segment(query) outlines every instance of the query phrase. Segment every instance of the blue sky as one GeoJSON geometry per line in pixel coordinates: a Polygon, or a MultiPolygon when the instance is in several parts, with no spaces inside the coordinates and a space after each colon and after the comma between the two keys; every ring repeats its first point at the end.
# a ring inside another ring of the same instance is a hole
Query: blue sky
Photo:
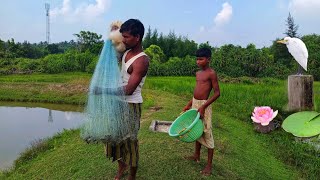
{"type": "Polygon", "coordinates": [[[209,41],[212,46],[220,46],[226,44],[231,44],[245,46],[251,43],[255,44],[257,47],[270,46],[273,40],[284,37],[284,32],[286,28],[285,21],[290,11],[294,18],[295,23],[299,25],[298,33],[302,35],[315,33],[320,35],[320,22],[317,17],[320,17],[320,0],[218,0],[104,0],[0,0],[0,39],[5,40],[12,38],[19,42],[26,40],[32,43],[46,40],[46,28],[45,3],[50,3],[50,36],[51,42],[69,41],[76,38],[72,34],[78,33],[82,30],[87,30],[106,36],[110,23],[115,20],[119,20],[124,21],[130,18],[136,18],[141,20],[146,28],[156,29],[160,32],[167,34],[172,30],[178,35],[186,36],[190,39],[198,43],[209,41]]]}

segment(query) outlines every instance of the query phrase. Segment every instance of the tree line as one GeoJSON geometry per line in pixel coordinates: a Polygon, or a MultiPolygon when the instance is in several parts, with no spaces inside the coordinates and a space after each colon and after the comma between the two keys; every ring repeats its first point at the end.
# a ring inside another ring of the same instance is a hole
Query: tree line
{"type": "MultiPolygon", "coordinates": [[[[198,69],[195,60],[195,53],[198,48],[207,47],[211,49],[213,54],[210,64],[219,74],[234,77],[246,76],[251,77],[264,77],[287,78],[288,75],[296,73],[298,64],[289,53],[285,45],[276,43],[280,39],[275,39],[270,47],[256,48],[255,44],[250,44],[244,47],[227,44],[220,47],[211,47],[208,42],[199,44],[191,40],[184,36],[178,36],[172,31],[166,35],[159,33],[156,28],[153,30],[149,27],[146,31],[143,41],[143,46],[151,61],[150,66],[149,75],[154,76],[193,76],[198,69]]],[[[77,34],[74,34],[76,41],[72,40],[58,43],[48,44],[45,42],[36,43],[32,44],[26,41],[22,43],[16,43],[13,38],[7,41],[0,40],[0,74],[31,73],[56,73],[78,71],[91,73],[93,72],[103,45],[102,36],[93,32],[87,31],[81,31],[77,34]]],[[[305,43],[309,51],[308,70],[307,74],[313,75],[316,80],[320,80],[320,36],[316,34],[311,34],[300,37],[305,43]]],[[[286,22],[287,28],[285,32],[286,36],[298,36],[297,32],[298,26],[294,24],[293,17],[289,14],[288,18],[286,22]]]]}

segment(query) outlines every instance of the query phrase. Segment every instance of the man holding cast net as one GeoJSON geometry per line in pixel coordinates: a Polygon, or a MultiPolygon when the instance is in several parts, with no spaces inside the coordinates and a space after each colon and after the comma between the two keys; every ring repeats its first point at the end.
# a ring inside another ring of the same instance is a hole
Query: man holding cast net
{"type": "Polygon", "coordinates": [[[87,105],[85,111],[85,117],[86,121],[81,131],[81,137],[88,142],[97,141],[101,141],[105,143],[106,147],[106,156],[114,161],[118,161],[118,172],[114,179],[120,179],[124,172],[130,167],[129,179],[135,179],[138,165],[139,155],[138,149],[139,146],[137,137],[140,126],[141,109],[141,105],[143,101],[141,94],[141,90],[145,80],[149,65],[149,59],[143,51],[142,44],[142,40],[144,33],[144,26],[138,19],[130,19],[122,24],[118,21],[111,24],[111,32],[108,40],[106,40],[90,84],[87,105]],[[118,60],[121,56],[121,69],[119,71],[118,60]]]}

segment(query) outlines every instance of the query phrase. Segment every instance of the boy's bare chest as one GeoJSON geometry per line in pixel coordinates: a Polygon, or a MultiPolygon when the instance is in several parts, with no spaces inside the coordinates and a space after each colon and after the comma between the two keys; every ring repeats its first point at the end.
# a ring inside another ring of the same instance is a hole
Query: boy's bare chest
{"type": "Polygon", "coordinates": [[[210,81],[209,75],[208,75],[205,73],[200,72],[196,74],[196,81],[199,82],[205,82],[210,81]]]}

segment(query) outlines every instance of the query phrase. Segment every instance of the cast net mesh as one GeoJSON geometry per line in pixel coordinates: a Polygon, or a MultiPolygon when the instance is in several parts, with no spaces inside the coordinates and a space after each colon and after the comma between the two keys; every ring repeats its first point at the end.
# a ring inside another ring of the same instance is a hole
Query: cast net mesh
{"type": "Polygon", "coordinates": [[[81,129],[81,137],[88,142],[95,141],[101,141],[115,143],[120,142],[130,136],[129,128],[128,115],[129,111],[128,104],[125,100],[125,97],[123,89],[118,87],[123,83],[118,65],[117,54],[111,41],[112,40],[106,40],[101,53],[92,78],[90,84],[87,103],[84,111],[85,121],[81,129]],[[95,88],[99,88],[102,92],[98,94],[94,93],[95,88]]]}

